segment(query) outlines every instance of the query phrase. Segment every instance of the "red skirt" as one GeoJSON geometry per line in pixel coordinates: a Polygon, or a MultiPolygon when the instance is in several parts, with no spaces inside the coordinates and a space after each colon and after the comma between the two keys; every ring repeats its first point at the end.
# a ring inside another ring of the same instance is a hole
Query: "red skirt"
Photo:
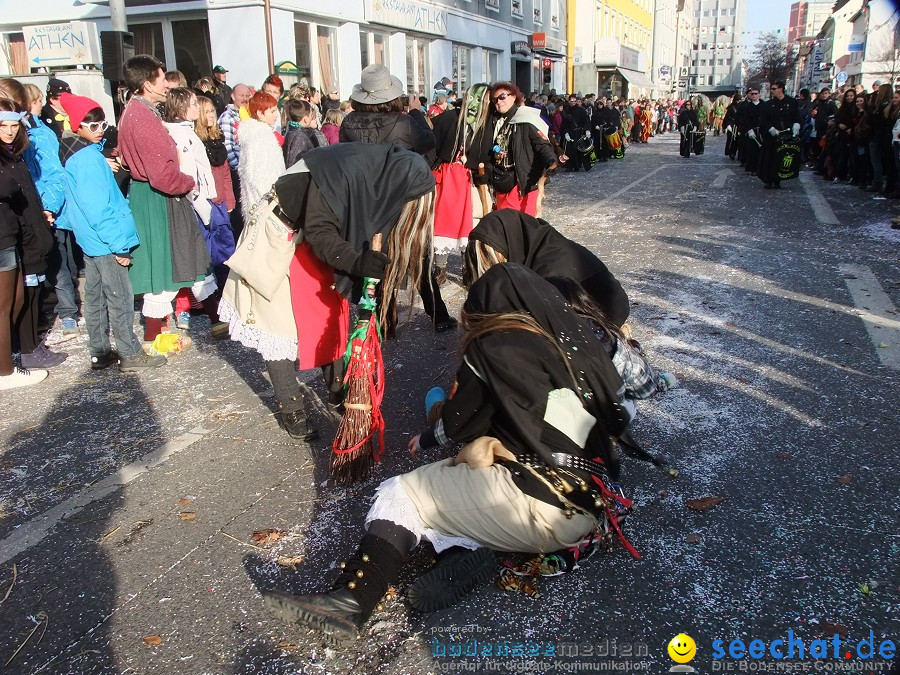
{"type": "Polygon", "coordinates": [[[298,353],[299,369],[304,370],[329,364],[343,356],[347,345],[349,326],[349,303],[334,288],[334,269],[317,258],[305,241],[297,247],[289,269],[291,300],[298,338],[298,353]]]}
{"type": "Polygon", "coordinates": [[[538,197],[538,191],[534,190],[530,191],[523,197],[519,195],[518,187],[514,187],[509,193],[496,193],[496,210],[508,208],[521,211],[532,216],[536,217],[536,213],[538,197]]]}
{"type": "Polygon", "coordinates": [[[433,171],[436,181],[435,216],[434,223],[434,248],[440,253],[459,249],[465,246],[473,226],[471,184],[471,173],[464,165],[455,162],[442,164],[440,168],[433,171]]]}

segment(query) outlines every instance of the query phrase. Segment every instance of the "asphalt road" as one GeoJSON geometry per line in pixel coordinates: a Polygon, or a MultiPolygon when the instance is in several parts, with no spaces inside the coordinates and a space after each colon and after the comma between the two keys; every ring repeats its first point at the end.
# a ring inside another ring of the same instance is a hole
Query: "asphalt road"
{"type": "MultiPolygon", "coordinates": [[[[259,589],[324,590],[334,575],[333,566],[352,551],[377,482],[414,466],[404,444],[422,425],[422,397],[431,386],[450,384],[458,361],[458,335],[435,335],[418,312],[386,349],[388,450],[372,481],[347,491],[327,481],[328,443],[296,444],[276,428],[261,360],[233,343],[210,341],[202,319],[195,319],[195,348],[157,371],[131,377],[89,370],[85,335],[60,342],[71,357],[40,387],[0,396],[0,673],[290,673],[575,672],[593,669],[661,673],[673,666],[665,645],[682,631],[697,641],[697,672],[785,667],[769,653],[762,659],[715,658],[714,641],[763,641],[803,639],[807,653],[788,665],[811,672],[855,665],[890,670],[877,651],[884,640],[900,641],[899,527],[900,231],[890,229],[891,202],[808,174],[770,192],[722,155],[722,139],[709,139],[707,155],[682,160],[673,135],[629,150],[625,159],[578,174],[560,174],[549,183],[544,216],[568,236],[592,247],[622,281],[633,302],[631,326],[657,366],[680,375],[682,387],[640,404],[633,434],[651,450],[667,456],[678,477],[636,460],[626,460],[623,482],[638,506],[625,531],[642,557],[636,561],[621,547],[592,559],[572,575],[542,581],[539,601],[486,586],[451,610],[423,617],[403,602],[403,587],[431,562],[431,552],[416,551],[398,586],[400,596],[375,617],[356,646],[337,650],[272,618],[260,602],[259,589]],[[268,527],[288,532],[271,547],[255,547],[251,534],[268,527]],[[710,496],[724,498],[711,511],[691,511],[684,500],[710,496]],[[812,639],[828,638],[828,658],[810,659],[812,639]],[[298,558],[293,567],[277,564],[278,556],[298,558]],[[840,637],[839,659],[832,654],[834,633],[840,637]],[[876,659],[866,657],[870,630],[876,659]]],[[[328,439],[335,426],[315,399],[314,417],[328,439]]],[[[458,310],[463,295],[457,287],[450,303],[458,310]]]]}

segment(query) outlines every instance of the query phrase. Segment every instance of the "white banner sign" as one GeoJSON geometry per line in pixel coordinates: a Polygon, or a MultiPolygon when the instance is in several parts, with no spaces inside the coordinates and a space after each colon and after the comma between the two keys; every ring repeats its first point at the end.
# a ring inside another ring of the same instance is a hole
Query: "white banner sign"
{"type": "Polygon", "coordinates": [[[366,0],[365,7],[365,19],[370,22],[431,34],[444,36],[447,31],[447,14],[446,10],[438,6],[416,0],[366,0]]]}
{"type": "Polygon", "coordinates": [[[29,26],[23,28],[29,67],[58,67],[75,65],[98,64],[103,63],[100,55],[98,34],[96,24],[92,22],[73,21],[64,23],[29,26]]]}

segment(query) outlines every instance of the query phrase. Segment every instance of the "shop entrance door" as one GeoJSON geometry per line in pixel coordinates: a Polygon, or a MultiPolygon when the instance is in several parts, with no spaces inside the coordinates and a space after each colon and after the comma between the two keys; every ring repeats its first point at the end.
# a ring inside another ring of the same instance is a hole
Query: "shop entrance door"
{"type": "Polygon", "coordinates": [[[513,82],[518,86],[521,91],[527,95],[531,90],[531,60],[520,60],[514,59],[512,62],[512,68],[513,82]]]}

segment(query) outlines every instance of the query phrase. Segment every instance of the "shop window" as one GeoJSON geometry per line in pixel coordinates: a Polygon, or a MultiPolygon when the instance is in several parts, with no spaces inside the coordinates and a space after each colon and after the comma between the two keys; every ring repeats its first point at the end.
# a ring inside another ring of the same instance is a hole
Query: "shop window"
{"type": "Polygon", "coordinates": [[[360,35],[361,67],[363,68],[372,64],[387,65],[387,46],[388,40],[385,34],[361,30],[360,35]]]}
{"type": "Polygon", "coordinates": [[[452,47],[451,78],[456,83],[455,86],[457,92],[465,91],[470,84],[471,60],[471,48],[467,46],[454,44],[452,47]]]}
{"type": "Polygon", "coordinates": [[[331,27],[318,25],[317,28],[317,45],[319,64],[319,77],[315,82],[311,83],[322,91],[329,91],[335,81],[335,29],[331,27]]]}
{"type": "Polygon", "coordinates": [[[178,20],[172,21],[172,27],[176,64],[176,68],[183,73],[189,85],[193,83],[201,77],[212,72],[210,41],[207,19],[195,19],[193,20],[178,20]]]}
{"type": "Polygon", "coordinates": [[[294,61],[298,67],[300,77],[305,77],[308,81],[312,79],[311,63],[312,55],[310,41],[310,24],[303,22],[294,22],[296,60],[294,61]]]}
{"type": "Polygon", "coordinates": [[[498,69],[499,59],[499,54],[495,52],[485,50],[483,53],[482,68],[482,76],[481,81],[487,83],[492,83],[499,80],[499,73],[498,69]]]}
{"type": "Polygon", "coordinates": [[[165,64],[166,59],[163,38],[162,23],[152,23],[132,25],[128,25],[128,31],[134,33],[134,38],[135,54],[147,54],[152,55],[165,64]]]}
{"type": "Polygon", "coordinates": [[[430,84],[425,84],[429,73],[427,53],[429,41],[421,38],[407,37],[406,43],[407,89],[411,95],[422,95],[429,96],[431,91],[430,84]]]}

